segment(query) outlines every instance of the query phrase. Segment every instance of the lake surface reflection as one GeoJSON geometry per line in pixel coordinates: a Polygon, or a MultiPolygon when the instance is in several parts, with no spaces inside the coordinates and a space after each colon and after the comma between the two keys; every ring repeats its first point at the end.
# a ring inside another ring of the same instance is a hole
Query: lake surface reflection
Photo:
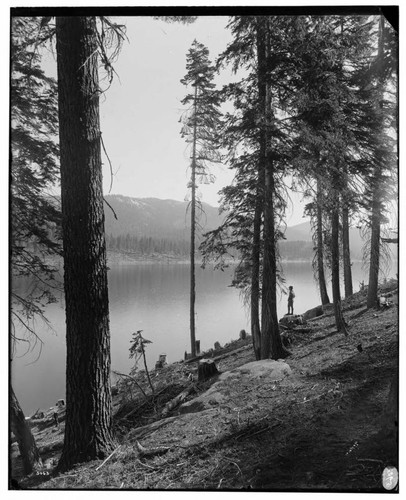
{"type": "MultiPolygon", "coordinates": [[[[131,264],[111,266],[109,273],[109,290],[112,369],[128,374],[134,361],[128,358],[131,333],[142,329],[144,337],[153,342],[147,346],[147,365],[152,369],[160,354],[166,353],[168,362],[178,361],[183,358],[185,350],[190,351],[189,340],[189,266],[185,264],[131,264]]],[[[38,408],[47,408],[55,404],[58,399],[65,396],[65,329],[64,302],[62,296],[59,302],[48,307],[46,314],[54,330],[48,329],[38,322],[36,330],[44,344],[38,361],[39,346],[25,354],[24,343],[19,346],[17,355],[12,364],[12,384],[23,409],[28,416],[38,408]]],[[[196,338],[201,340],[201,350],[209,349],[217,341],[223,344],[237,338],[241,329],[250,331],[248,309],[244,307],[238,291],[229,287],[233,270],[228,268],[225,272],[196,268],[196,338]]],[[[293,285],[296,295],[294,312],[299,314],[319,304],[320,302],[310,263],[285,263],[283,267],[287,286],[293,285]]],[[[354,262],[353,269],[354,291],[359,290],[359,282],[366,278],[360,264],[354,262]]],[[[287,313],[287,296],[279,292],[279,317],[287,313]]]]}

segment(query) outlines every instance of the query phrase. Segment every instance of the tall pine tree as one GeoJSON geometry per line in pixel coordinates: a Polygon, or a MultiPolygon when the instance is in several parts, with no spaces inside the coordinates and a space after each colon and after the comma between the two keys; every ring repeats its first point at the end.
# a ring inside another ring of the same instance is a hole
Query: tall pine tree
{"type": "Polygon", "coordinates": [[[187,72],[181,83],[192,89],[182,100],[182,104],[188,107],[182,119],[183,123],[181,135],[185,138],[191,149],[190,158],[190,168],[191,174],[189,186],[191,191],[190,209],[191,213],[190,262],[190,329],[191,351],[192,356],[196,356],[195,300],[196,296],[195,262],[196,244],[196,229],[198,222],[197,212],[199,209],[197,195],[198,183],[214,182],[214,177],[210,171],[210,165],[220,161],[220,156],[218,150],[218,139],[220,121],[219,100],[213,81],[215,73],[215,69],[209,59],[209,51],[205,46],[195,40],[187,55],[187,61],[186,66],[187,72]]]}

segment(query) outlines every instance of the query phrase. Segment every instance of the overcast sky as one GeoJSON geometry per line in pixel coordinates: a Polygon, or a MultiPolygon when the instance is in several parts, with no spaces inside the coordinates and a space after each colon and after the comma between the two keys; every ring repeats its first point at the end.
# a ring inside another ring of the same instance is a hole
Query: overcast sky
{"type": "MultiPolygon", "coordinates": [[[[168,23],[148,17],[118,17],[110,19],[126,26],[128,39],[114,65],[117,74],[112,85],[101,99],[101,125],[104,143],[113,166],[114,177],[111,194],[120,194],[133,197],[155,197],[165,199],[184,200],[188,193],[187,185],[190,175],[188,168],[190,161],[186,141],[180,137],[181,124],[179,120],[184,110],[181,101],[188,91],[180,82],[186,72],[186,55],[195,39],[208,47],[212,61],[223,51],[231,40],[230,30],[226,29],[228,16],[199,17],[193,24],[168,23]]],[[[202,200],[214,206],[219,206],[218,190],[232,182],[233,173],[226,165],[213,165],[212,172],[216,178],[215,184],[199,186],[202,200]]],[[[302,206],[298,205],[292,217],[292,210],[288,210],[288,224],[293,225],[302,222],[302,206]]],[[[104,158],[104,191],[108,194],[110,187],[110,169],[107,158],[104,158]]],[[[45,61],[46,69],[56,77],[56,63],[54,55],[49,53],[45,61]]],[[[216,79],[216,83],[220,86],[234,78],[230,71],[224,70],[216,79]]],[[[293,196],[297,203],[299,197],[293,196]]]]}

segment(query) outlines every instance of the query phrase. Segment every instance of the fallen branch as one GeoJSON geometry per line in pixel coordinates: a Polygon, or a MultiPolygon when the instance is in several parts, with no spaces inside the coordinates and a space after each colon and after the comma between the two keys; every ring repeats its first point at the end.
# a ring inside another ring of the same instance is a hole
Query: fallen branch
{"type": "Polygon", "coordinates": [[[363,458],[365,459],[358,458],[357,461],[362,462],[372,462],[383,463],[383,461],[378,459],[373,459],[363,458]]]}
{"type": "Polygon", "coordinates": [[[135,438],[139,438],[144,437],[150,433],[155,431],[164,426],[172,422],[179,417],[175,416],[173,417],[168,417],[163,420],[157,421],[147,425],[140,427],[134,429],[129,432],[127,436],[127,440],[131,440],[135,438]]]}
{"type": "Polygon", "coordinates": [[[98,471],[114,454],[119,450],[119,449],[121,446],[120,444],[103,462],[103,463],[94,470],[98,471]]]}
{"type": "Polygon", "coordinates": [[[368,311],[368,308],[365,308],[363,309],[354,315],[349,318],[350,321],[354,321],[353,320],[358,318],[364,314],[368,311]]]}
{"type": "Polygon", "coordinates": [[[252,349],[252,344],[250,344],[234,350],[231,350],[225,353],[218,356],[213,357],[212,359],[216,362],[229,356],[234,355],[240,352],[248,349],[252,349]]]}
{"type": "Polygon", "coordinates": [[[138,387],[141,391],[146,399],[148,399],[148,397],[147,395],[135,378],[129,375],[125,374],[115,371],[114,372],[115,374],[119,376],[128,378],[132,380],[138,387]]]}
{"type": "Polygon", "coordinates": [[[142,465],[142,466],[147,468],[149,469],[156,470],[156,468],[142,462],[142,461],[138,459],[136,460],[138,464],[142,465]]]}
{"type": "Polygon", "coordinates": [[[310,327],[294,327],[291,331],[299,333],[310,333],[312,332],[312,328],[310,327]]]}
{"type": "Polygon", "coordinates": [[[187,397],[192,391],[195,391],[195,386],[196,385],[192,384],[174,398],[167,403],[163,409],[161,415],[162,417],[166,417],[168,413],[181,404],[187,397]]]}
{"type": "Polygon", "coordinates": [[[150,457],[158,455],[161,455],[167,452],[171,448],[167,447],[164,447],[146,448],[140,444],[138,440],[136,442],[136,447],[138,451],[140,456],[145,457],[150,457]]]}
{"type": "Polygon", "coordinates": [[[325,316],[323,313],[322,315],[314,317],[314,318],[307,319],[306,321],[309,322],[314,322],[321,319],[325,318],[325,316]]]}
{"type": "Polygon", "coordinates": [[[321,394],[312,398],[306,399],[303,401],[298,401],[297,404],[302,404],[309,403],[307,402],[313,401],[320,398],[326,394],[321,394]]]}
{"type": "Polygon", "coordinates": [[[251,437],[267,431],[270,430],[271,426],[267,425],[269,426],[267,426],[262,429],[260,429],[253,433],[248,434],[247,437],[251,437]]]}
{"type": "Polygon", "coordinates": [[[184,360],[184,364],[187,364],[198,361],[207,355],[203,354],[200,354],[202,355],[195,356],[195,357],[184,360]]]}
{"type": "Polygon", "coordinates": [[[58,476],[58,480],[60,479],[64,479],[70,477],[77,477],[79,473],[75,473],[77,474],[68,474],[60,476],[58,476]]]}

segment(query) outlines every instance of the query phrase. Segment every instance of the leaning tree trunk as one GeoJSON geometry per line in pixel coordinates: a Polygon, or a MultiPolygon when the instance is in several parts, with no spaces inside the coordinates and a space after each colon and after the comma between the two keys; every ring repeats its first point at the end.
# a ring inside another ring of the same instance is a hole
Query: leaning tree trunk
{"type": "Polygon", "coordinates": [[[59,469],[66,469],[78,462],[106,457],[111,451],[113,446],[111,431],[110,342],[106,255],[102,183],[101,140],[99,113],[99,95],[96,26],[95,17],[56,17],[57,56],[59,103],[59,117],[64,275],[66,310],[66,339],[67,349],[66,372],[66,421],[64,445],[59,465],[59,469]]]}
{"type": "Polygon", "coordinates": [[[10,427],[17,441],[23,464],[24,473],[28,475],[36,469],[42,466],[41,458],[36,443],[29,426],[25,420],[25,416],[15,395],[13,388],[11,386],[10,415],[10,427]]]}
{"type": "Polygon", "coordinates": [[[272,106],[272,99],[270,85],[267,79],[267,65],[269,61],[269,18],[258,18],[258,80],[259,100],[264,116],[260,140],[265,146],[259,150],[264,152],[265,157],[260,159],[264,166],[264,194],[263,198],[264,208],[263,255],[262,280],[261,339],[261,359],[278,359],[286,357],[289,353],[284,347],[280,336],[277,312],[275,232],[274,221],[274,205],[273,201],[275,188],[274,181],[274,165],[272,156],[271,145],[270,125],[273,119],[272,106]]]}
{"type": "Polygon", "coordinates": [[[338,182],[337,177],[337,172],[333,176],[333,184],[332,188],[333,194],[332,207],[332,219],[331,258],[332,286],[333,300],[335,315],[335,321],[337,330],[342,332],[347,336],[348,334],[342,313],[340,286],[340,268],[339,263],[340,259],[339,250],[339,199],[337,185],[338,182]]]}
{"type": "Polygon", "coordinates": [[[317,235],[317,275],[319,286],[320,294],[322,305],[330,304],[330,301],[327,290],[326,283],[324,268],[324,255],[323,234],[322,211],[322,193],[320,183],[320,179],[317,182],[317,201],[316,205],[317,215],[317,223],[316,227],[317,235]]]}

